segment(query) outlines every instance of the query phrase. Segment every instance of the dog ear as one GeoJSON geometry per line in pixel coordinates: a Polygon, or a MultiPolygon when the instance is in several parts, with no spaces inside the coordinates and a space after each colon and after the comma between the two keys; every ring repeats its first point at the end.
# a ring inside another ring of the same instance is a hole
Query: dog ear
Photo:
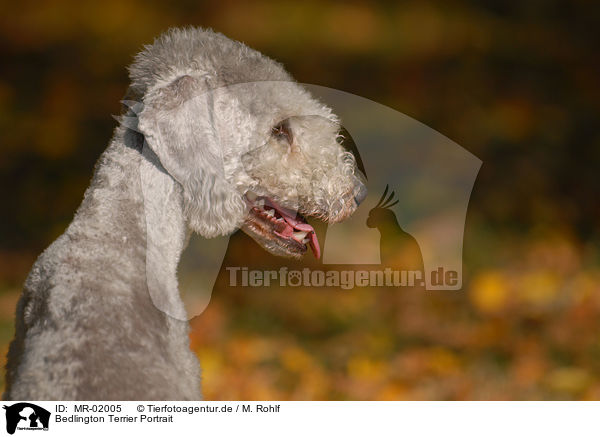
{"type": "Polygon", "coordinates": [[[230,234],[240,225],[245,215],[246,206],[241,196],[225,178],[223,156],[218,133],[215,127],[215,110],[211,91],[202,80],[187,75],[181,77],[164,87],[149,92],[143,99],[144,106],[139,116],[138,128],[144,135],[147,146],[156,154],[161,164],[171,177],[183,187],[184,207],[184,215],[190,228],[207,238],[230,234]]]}

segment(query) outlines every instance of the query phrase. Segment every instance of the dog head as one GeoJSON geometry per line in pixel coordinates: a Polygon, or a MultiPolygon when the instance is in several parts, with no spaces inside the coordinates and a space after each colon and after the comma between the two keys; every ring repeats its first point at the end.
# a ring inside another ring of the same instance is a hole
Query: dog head
{"type": "Polygon", "coordinates": [[[173,30],[160,37],[140,54],[131,68],[132,93],[142,98],[143,108],[138,115],[138,128],[164,168],[183,189],[184,214],[190,228],[206,237],[229,234],[240,227],[270,252],[280,256],[300,257],[310,247],[318,258],[320,251],[314,230],[305,220],[309,215],[331,223],[338,222],[353,213],[367,194],[353,156],[340,143],[340,123],[330,109],[316,100],[290,77],[280,65],[243,45],[213,32],[197,29],[173,30]]]}

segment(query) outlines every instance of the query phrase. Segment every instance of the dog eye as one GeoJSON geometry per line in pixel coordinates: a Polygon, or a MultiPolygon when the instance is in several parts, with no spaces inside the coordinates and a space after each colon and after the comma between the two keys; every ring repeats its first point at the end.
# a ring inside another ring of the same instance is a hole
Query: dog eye
{"type": "Polygon", "coordinates": [[[292,132],[288,122],[285,121],[278,124],[272,128],[272,135],[279,140],[284,140],[291,144],[293,140],[292,132]]]}

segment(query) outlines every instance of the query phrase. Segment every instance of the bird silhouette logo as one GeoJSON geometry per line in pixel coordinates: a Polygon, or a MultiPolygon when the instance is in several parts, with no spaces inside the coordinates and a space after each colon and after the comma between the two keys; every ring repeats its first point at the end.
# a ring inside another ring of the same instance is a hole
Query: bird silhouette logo
{"type": "Polygon", "coordinates": [[[415,238],[411,235],[403,230],[399,224],[395,213],[391,208],[399,203],[400,199],[394,199],[395,195],[395,190],[388,195],[389,187],[388,183],[378,203],[370,210],[366,225],[370,228],[377,228],[380,233],[380,254],[381,264],[396,270],[419,271],[423,272],[423,261],[420,248],[415,238]]]}

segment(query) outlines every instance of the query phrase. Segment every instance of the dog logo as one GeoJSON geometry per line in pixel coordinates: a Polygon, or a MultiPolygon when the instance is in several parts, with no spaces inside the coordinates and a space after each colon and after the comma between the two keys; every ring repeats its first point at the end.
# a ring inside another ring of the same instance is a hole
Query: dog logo
{"type": "Polygon", "coordinates": [[[45,409],[34,404],[22,402],[23,403],[17,403],[10,406],[2,406],[6,411],[6,429],[9,434],[14,434],[16,430],[48,430],[50,415],[51,413],[45,409]]]}

